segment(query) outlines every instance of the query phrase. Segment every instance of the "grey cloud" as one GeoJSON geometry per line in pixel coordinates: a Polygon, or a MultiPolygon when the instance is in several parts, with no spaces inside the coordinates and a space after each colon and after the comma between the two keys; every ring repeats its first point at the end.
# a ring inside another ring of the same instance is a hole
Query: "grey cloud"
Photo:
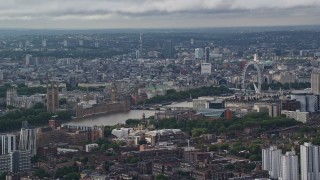
{"type": "Polygon", "coordinates": [[[152,21],[152,18],[162,19],[164,23],[166,19],[170,18],[170,20],[187,18],[191,17],[196,18],[196,17],[203,18],[203,17],[215,19],[220,18],[243,18],[241,17],[256,18],[258,17],[263,18],[282,17],[309,16],[320,16],[320,12],[315,10],[320,8],[320,0],[52,0],[48,1],[42,0],[0,0],[0,21],[17,21],[26,20],[33,21],[40,20],[54,21],[63,19],[75,20],[82,21],[88,19],[115,21],[120,19],[125,21],[129,19],[137,19],[141,21],[146,20],[152,21]]]}

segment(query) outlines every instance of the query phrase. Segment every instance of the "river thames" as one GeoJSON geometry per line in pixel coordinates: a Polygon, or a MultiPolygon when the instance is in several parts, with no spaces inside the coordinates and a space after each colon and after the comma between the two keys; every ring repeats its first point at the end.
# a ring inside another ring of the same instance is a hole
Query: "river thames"
{"type": "MultiPolygon", "coordinates": [[[[144,112],[146,118],[151,117],[149,116],[154,116],[156,111],[154,110],[132,110],[127,112],[122,112],[109,114],[94,116],[81,119],[73,120],[65,124],[79,125],[82,126],[96,126],[94,125],[100,126],[98,125],[110,126],[115,125],[120,123],[124,123],[128,119],[142,119],[142,116],[144,112]]],[[[170,108],[181,107],[185,107],[192,108],[192,102],[189,102],[185,101],[183,102],[179,102],[177,103],[175,102],[169,105],[163,107],[170,108]]]]}
{"type": "Polygon", "coordinates": [[[109,114],[101,115],[90,117],[85,118],[81,119],[73,120],[70,122],[64,124],[68,124],[84,126],[96,126],[94,125],[100,126],[98,125],[110,126],[115,125],[119,123],[126,123],[124,122],[128,119],[142,119],[143,112],[144,113],[146,118],[151,117],[149,116],[154,116],[155,112],[156,111],[148,110],[132,110],[127,112],[122,112],[109,114]]]}

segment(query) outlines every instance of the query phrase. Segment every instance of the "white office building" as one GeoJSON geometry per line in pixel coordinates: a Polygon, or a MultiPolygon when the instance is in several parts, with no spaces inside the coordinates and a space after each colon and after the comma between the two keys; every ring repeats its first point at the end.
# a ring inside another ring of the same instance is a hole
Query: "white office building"
{"type": "Polygon", "coordinates": [[[4,135],[0,135],[1,145],[1,154],[7,154],[16,150],[17,149],[16,146],[16,136],[12,134],[8,134],[4,135]]]}
{"type": "Polygon", "coordinates": [[[42,41],[42,47],[46,47],[47,45],[47,41],[48,40],[44,39],[42,41]]]}
{"type": "Polygon", "coordinates": [[[320,94],[320,69],[313,69],[312,73],[311,74],[311,89],[312,93],[316,94],[320,94]]]}
{"type": "Polygon", "coordinates": [[[281,155],[281,163],[280,172],[280,176],[279,180],[299,180],[298,167],[299,167],[298,162],[298,157],[294,151],[290,151],[292,152],[288,152],[284,155],[281,155]]]}
{"type": "Polygon", "coordinates": [[[204,74],[211,75],[211,70],[212,72],[211,67],[211,63],[202,63],[201,66],[201,74],[204,74]]]}
{"type": "Polygon", "coordinates": [[[25,59],[25,64],[26,66],[30,65],[32,59],[32,55],[28,54],[26,54],[25,59]]]}
{"type": "Polygon", "coordinates": [[[302,145],[300,145],[300,152],[301,172],[301,180],[319,180],[320,178],[320,169],[319,164],[320,160],[319,153],[320,155],[320,150],[319,146],[313,145],[310,143],[305,143],[302,145]]]}
{"type": "Polygon", "coordinates": [[[281,114],[286,116],[287,118],[291,118],[297,120],[295,121],[299,121],[303,123],[304,123],[308,122],[309,118],[309,112],[300,112],[300,110],[292,111],[283,110],[282,109],[281,114]]]}
{"type": "Polygon", "coordinates": [[[36,145],[36,129],[34,128],[22,128],[20,134],[19,149],[22,150],[28,150],[30,151],[32,156],[36,155],[37,146],[36,145]]]}
{"type": "Polygon", "coordinates": [[[278,179],[280,176],[280,164],[281,150],[274,146],[270,146],[272,147],[264,149],[262,151],[262,169],[268,171],[271,179],[278,179]]]}
{"type": "Polygon", "coordinates": [[[68,46],[68,41],[66,40],[63,41],[63,46],[66,47],[68,46]]]}
{"type": "Polygon", "coordinates": [[[195,58],[198,59],[202,59],[204,56],[204,50],[201,48],[196,48],[195,51],[195,58]]]}
{"type": "Polygon", "coordinates": [[[2,70],[0,70],[0,81],[3,81],[4,79],[4,71],[2,70]]]}

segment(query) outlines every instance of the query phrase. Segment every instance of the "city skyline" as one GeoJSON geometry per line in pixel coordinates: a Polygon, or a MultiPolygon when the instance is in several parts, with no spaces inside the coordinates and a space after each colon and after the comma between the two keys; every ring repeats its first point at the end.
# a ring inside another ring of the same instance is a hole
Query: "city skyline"
{"type": "Polygon", "coordinates": [[[134,1],[125,0],[115,1],[102,1],[98,0],[88,1],[85,0],[77,1],[72,0],[64,1],[59,0],[47,2],[36,0],[28,0],[28,4],[18,1],[4,1],[0,7],[0,28],[75,28],[82,29],[105,28],[179,28],[206,27],[227,27],[250,26],[268,26],[291,25],[320,25],[318,18],[320,14],[317,10],[320,6],[320,1],[314,0],[300,1],[296,0],[292,1],[261,1],[247,0],[243,1],[237,0],[230,0],[226,1],[216,0],[201,0],[197,1],[185,0],[179,0],[171,1],[167,0],[157,1],[144,0],[134,1]]]}

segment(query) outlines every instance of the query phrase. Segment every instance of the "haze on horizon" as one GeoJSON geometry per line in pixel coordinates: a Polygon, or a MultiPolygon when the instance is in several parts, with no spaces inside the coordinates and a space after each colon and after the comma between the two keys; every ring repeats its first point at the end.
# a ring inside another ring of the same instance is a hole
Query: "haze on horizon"
{"type": "Polygon", "coordinates": [[[251,26],[294,25],[320,25],[320,0],[216,0],[114,0],[54,0],[50,1],[38,0],[0,0],[0,28],[67,28],[78,29],[113,28],[171,28],[216,27],[251,26]]]}

